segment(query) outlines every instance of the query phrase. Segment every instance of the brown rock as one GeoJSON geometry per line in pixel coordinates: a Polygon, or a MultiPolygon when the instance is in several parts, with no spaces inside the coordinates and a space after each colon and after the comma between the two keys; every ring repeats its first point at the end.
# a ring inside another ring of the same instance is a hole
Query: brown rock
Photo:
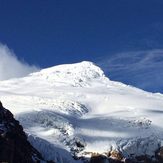
{"type": "Polygon", "coordinates": [[[123,159],[123,155],[119,152],[115,150],[114,150],[110,152],[110,157],[115,158],[115,159],[120,161],[121,160],[123,159]]]}
{"type": "Polygon", "coordinates": [[[91,163],[109,163],[108,158],[106,156],[97,154],[96,156],[95,154],[91,157],[90,162],[91,163]]]}

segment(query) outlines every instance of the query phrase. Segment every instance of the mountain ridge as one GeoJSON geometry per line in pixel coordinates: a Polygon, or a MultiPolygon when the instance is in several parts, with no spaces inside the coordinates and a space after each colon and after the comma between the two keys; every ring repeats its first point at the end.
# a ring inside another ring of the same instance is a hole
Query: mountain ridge
{"type": "Polygon", "coordinates": [[[72,156],[79,158],[83,157],[90,158],[92,153],[97,153],[102,154],[111,151],[118,151],[126,158],[135,157],[145,155],[152,157],[155,155],[155,151],[161,146],[163,138],[163,133],[161,125],[163,123],[161,118],[163,110],[163,96],[156,94],[150,93],[122,83],[112,81],[105,76],[103,71],[97,66],[90,62],[82,62],[75,64],[69,64],[52,67],[31,74],[27,77],[0,82],[0,97],[6,107],[11,109],[15,116],[23,126],[31,143],[46,159],[61,163],[71,163],[82,162],[82,160],[75,161],[72,156]],[[50,150],[45,151],[49,145],[50,146],[50,150]],[[52,149],[56,151],[55,153],[51,153],[52,149]]]}

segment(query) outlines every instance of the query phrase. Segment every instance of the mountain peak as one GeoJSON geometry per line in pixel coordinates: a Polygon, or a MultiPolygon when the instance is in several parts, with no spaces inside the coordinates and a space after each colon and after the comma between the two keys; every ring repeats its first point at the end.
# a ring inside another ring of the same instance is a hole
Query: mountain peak
{"type": "Polygon", "coordinates": [[[104,75],[103,71],[97,66],[92,62],[86,61],[82,61],[82,62],[71,64],[64,64],[56,66],[55,66],[41,70],[42,73],[56,73],[56,71],[65,72],[69,73],[67,74],[74,73],[79,73],[84,75],[85,72],[85,75],[90,76],[92,75],[92,77],[99,77],[104,75]],[[88,73],[92,72],[91,73],[91,74],[88,73]]]}
{"type": "Polygon", "coordinates": [[[64,84],[66,83],[70,84],[74,86],[82,86],[87,85],[87,81],[98,78],[105,77],[104,72],[97,66],[93,63],[88,61],[83,61],[83,62],[71,64],[66,64],[55,66],[49,68],[43,69],[39,72],[33,73],[32,76],[38,76],[42,78],[46,79],[51,82],[60,82],[64,84]]]}

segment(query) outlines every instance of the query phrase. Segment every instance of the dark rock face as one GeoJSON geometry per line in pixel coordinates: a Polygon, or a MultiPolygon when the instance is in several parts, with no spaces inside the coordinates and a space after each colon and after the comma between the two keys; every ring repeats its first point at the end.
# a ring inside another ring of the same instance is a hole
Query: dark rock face
{"type": "Polygon", "coordinates": [[[15,120],[11,112],[3,107],[1,101],[0,103],[0,162],[15,163],[39,163],[42,159],[43,161],[41,154],[34,148],[31,145],[27,140],[27,137],[24,132],[22,127],[17,120],[15,120]]]}

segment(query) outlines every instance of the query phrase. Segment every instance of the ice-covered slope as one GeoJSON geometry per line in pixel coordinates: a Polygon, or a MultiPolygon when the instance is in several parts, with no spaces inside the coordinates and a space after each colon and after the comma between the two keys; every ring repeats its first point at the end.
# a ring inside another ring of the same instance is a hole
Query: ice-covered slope
{"type": "Polygon", "coordinates": [[[110,81],[104,74],[102,70],[91,62],[83,62],[75,64],[62,65],[44,69],[39,72],[34,73],[24,78],[8,80],[8,81],[0,81],[0,99],[4,104],[5,107],[9,109],[21,123],[25,129],[26,133],[28,133],[30,142],[41,152],[46,159],[51,159],[57,162],[71,163],[80,161],[75,161],[70,155],[81,156],[85,156],[91,152],[96,152],[101,153],[110,151],[115,149],[123,153],[125,157],[133,155],[153,155],[155,151],[159,148],[163,139],[163,129],[162,127],[163,121],[162,117],[163,113],[163,95],[149,93],[144,91],[118,82],[110,81]]]}

